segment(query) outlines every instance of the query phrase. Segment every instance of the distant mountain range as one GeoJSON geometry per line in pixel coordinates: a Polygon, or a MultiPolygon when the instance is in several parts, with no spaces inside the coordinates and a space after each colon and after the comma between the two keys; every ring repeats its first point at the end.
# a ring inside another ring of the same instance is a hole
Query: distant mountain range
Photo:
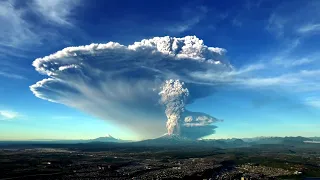
{"type": "Polygon", "coordinates": [[[238,139],[240,138],[222,139],[212,139],[194,140],[179,136],[180,135],[172,135],[170,136],[166,134],[158,138],[139,141],[134,143],[139,145],[148,146],[164,146],[168,145],[171,146],[182,145],[195,146],[212,147],[225,148],[246,147],[264,145],[298,145],[312,143],[320,143],[320,137],[312,137],[310,138],[298,136],[296,137],[266,137],[248,138],[238,139]]]}
{"type": "Polygon", "coordinates": [[[173,134],[173,135],[164,134],[166,135],[161,136],[157,138],[144,140],[136,142],[136,143],[144,145],[156,145],[160,146],[165,145],[172,145],[185,144],[197,142],[197,140],[193,140],[177,135],[173,134]]]}
{"type": "Polygon", "coordinates": [[[161,137],[139,141],[130,141],[118,139],[110,135],[93,139],[85,140],[46,140],[24,141],[0,141],[0,145],[7,144],[72,144],[101,143],[99,144],[108,143],[117,144],[127,146],[125,145],[132,146],[198,146],[207,147],[228,148],[249,147],[253,146],[270,145],[305,145],[309,144],[320,145],[320,137],[303,137],[299,136],[295,137],[264,137],[246,138],[240,139],[236,138],[226,139],[211,139],[195,140],[186,138],[175,134],[171,135],[166,134],[161,137]]]}
{"type": "Polygon", "coordinates": [[[317,141],[320,140],[320,138],[316,137],[304,137],[299,136],[295,137],[264,137],[246,138],[242,139],[246,142],[250,142],[258,144],[279,144],[297,142],[313,141],[317,141]]]}
{"type": "Polygon", "coordinates": [[[126,142],[123,140],[114,138],[114,137],[109,134],[108,135],[103,137],[99,137],[94,139],[89,140],[89,141],[94,142],[126,142]]]}
{"type": "MultiPolygon", "coordinates": [[[[44,143],[53,143],[57,144],[59,143],[66,144],[71,143],[69,144],[84,143],[100,143],[98,142],[104,143],[108,142],[117,143],[131,142],[130,140],[126,140],[118,139],[114,137],[109,134],[103,137],[99,137],[94,139],[82,140],[84,139],[74,140],[60,140],[48,139],[30,140],[25,142],[29,142],[44,143]]],[[[19,142],[21,143],[25,141],[12,141],[15,142],[19,142]]]]}

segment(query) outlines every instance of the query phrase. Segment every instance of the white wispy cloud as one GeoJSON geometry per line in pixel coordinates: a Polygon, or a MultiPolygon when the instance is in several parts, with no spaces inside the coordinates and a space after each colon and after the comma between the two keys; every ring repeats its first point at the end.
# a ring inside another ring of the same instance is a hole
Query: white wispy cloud
{"type": "Polygon", "coordinates": [[[4,0],[0,2],[0,24],[4,24],[0,28],[0,48],[5,47],[9,47],[13,49],[18,49],[22,47],[26,50],[27,45],[39,45],[46,39],[55,35],[56,32],[38,26],[33,23],[35,22],[27,18],[30,15],[36,14],[38,20],[45,22],[51,22],[51,24],[59,25],[63,25],[72,24],[70,16],[73,14],[73,10],[81,0],[72,0],[68,1],[56,0],[50,0],[46,1],[38,0],[33,0],[29,1],[25,4],[19,1],[15,0],[4,0]]]}
{"type": "Polygon", "coordinates": [[[315,62],[315,59],[311,59],[311,58],[304,57],[304,58],[293,60],[289,58],[288,59],[286,58],[278,58],[273,61],[276,65],[280,65],[286,67],[295,67],[303,65],[311,64],[311,63],[315,62]]]}
{"type": "Polygon", "coordinates": [[[0,24],[2,24],[2,26],[0,26],[0,43],[2,46],[13,47],[21,45],[27,42],[38,42],[38,37],[35,32],[33,32],[30,24],[25,20],[24,16],[27,10],[23,9],[18,9],[15,5],[15,1],[11,0],[4,1],[0,1],[0,24]]]}
{"type": "Polygon", "coordinates": [[[17,118],[19,115],[17,112],[5,110],[0,110],[0,120],[11,120],[17,118]]]}
{"type": "Polygon", "coordinates": [[[315,61],[314,59],[305,58],[301,58],[303,59],[300,59],[292,61],[293,62],[289,65],[294,66],[298,66],[306,64],[309,64],[315,61]]]}
{"type": "Polygon", "coordinates": [[[313,107],[318,108],[320,108],[320,97],[307,97],[305,101],[306,104],[313,107]]]}
{"type": "Polygon", "coordinates": [[[72,25],[72,22],[70,18],[73,9],[79,5],[80,0],[67,0],[69,1],[61,0],[46,0],[48,1],[40,0],[34,0],[33,6],[33,10],[40,14],[43,17],[51,22],[63,25],[72,25]]]}
{"type": "MultiPolygon", "coordinates": [[[[5,62],[10,63],[16,59],[23,59],[30,58],[30,54],[37,52],[42,44],[47,41],[51,41],[50,45],[54,45],[54,43],[62,38],[58,31],[57,27],[62,28],[71,27],[72,23],[72,19],[70,17],[73,13],[74,8],[80,3],[80,0],[72,0],[68,1],[56,0],[31,0],[27,1],[11,0],[0,0],[0,53],[1,63],[0,76],[15,79],[25,79],[25,77],[21,75],[21,66],[17,63],[12,63],[13,65],[8,65],[2,66],[5,62]],[[43,23],[43,25],[36,24],[34,23],[39,21],[43,23]],[[36,18],[36,21],[30,18],[30,17],[36,18]]],[[[42,49],[44,49],[49,46],[43,46],[42,49]]],[[[66,41],[68,40],[62,39],[66,41]]]]}
{"type": "Polygon", "coordinates": [[[268,23],[266,29],[271,32],[275,34],[278,37],[280,37],[284,35],[285,27],[286,24],[288,20],[283,17],[280,16],[274,13],[272,13],[269,18],[268,21],[268,23]]]}
{"type": "Polygon", "coordinates": [[[1,71],[0,72],[0,76],[11,78],[16,79],[27,79],[23,76],[18,74],[5,72],[1,71]]]}
{"type": "Polygon", "coordinates": [[[296,78],[288,78],[288,75],[281,75],[283,76],[273,77],[265,77],[255,78],[241,79],[237,80],[238,82],[248,86],[256,87],[260,87],[277,86],[281,85],[283,86],[300,82],[300,80],[296,78]]]}
{"type": "Polygon", "coordinates": [[[279,6],[274,8],[274,10],[269,17],[266,29],[273,33],[278,37],[282,37],[287,38],[298,36],[302,37],[310,34],[311,33],[318,32],[320,29],[320,20],[319,22],[320,14],[319,8],[320,6],[320,2],[316,0],[312,0],[308,1],[303,1],[295,3],[290,2],[286,2],[279,4],[279,6]],[[295,4],[295,8],[291,7],[295,4]]]}
{"type": "Polygon", "coordinates": [[[198,16],[185,21],[174,25],[168,28],[169,31],[172,32],[177,33],[181,33],[186,31],[190,29],[200,21],[200,17],[198,16]]]}
{"type": "Polygon", "coordinates": [[[316,32],[320,31],[320,23],[316,23],[318,24],[308,24],[300,27],[297,31],[300,33],[305,33],[316,32]]]}
{"type": "Polygon", "coordinates": [[[274,87],[282,87],[283,89],[287,89],[291,91],[302,92],[306,92],[319,91],[320,89],[318,77],[320,76],[320,69],[302,69],[292,72],[285,71],[279,67],[275,68],[273,64],[254,64],[238,69],[233,69],[232,71],[226,72],[217,73],[216,71],[198,72],[192,72],[191,76],[199,80],[203,80],[211,82],[214,84],[220,83],[225,84],[238,85],[242,86],[255,88],[256,87],[263,87],[267,88],[274,87]]]}
{"type": "Polygon", "coordinates": [[[313,88],[315,87],[309,89],[307,85],[311,85],[310,84],[319,82],[316,77],[320,76],[320,69],[318,70],[301,70],[297,72],[291,73],[284,73],[280,75],[269,75],[269,77],[256,77],[245,79],[247,78],[245,78],[240,81],[247,85],[254,86],[280,86],[284,88],[290,88],[295,87],[295,89],[290,89],[293,91],[312,91],[317,90],[313,88]]]}
{"type": "Polygon", "coordinates": [[[210,82],[216,84],[218,83],[235,84],[239,83],[243,80],[238,77],[246,76],[251,74],[257,71],[261,70],[265,68],[265,65],[263,64],[252,64],[239,69],[233,69],[229,71],[222,71],[220,72],[214,69],[213,70],[205,71],[206,72],[201,71],[191,72],[190,75],[192,77],[199,80],[210,82]]]}
{"type": "Polygon", "coordinates": [[[232,74],[240,74],[249,73],[255,71],[261,70],[266,68],[265,64],[260,63],[258,64],[253,64],[246,66],[245,67],[240,69],[238,71],[234,71],[230,73],[232,74]]]}
{"type": "Polygon", "coordinates": [[[207,7],[203,6],[199,6],[194,8],[195,7],[189,8],[191,7],[186,7],[182,8],[181,17],[182,15],[182,20],[168,27],[167,30],[173,33],[181,33],[186,31],[190,29],[196,25],[203,19],[204,19],[208,11],[207,7]]]}
{"type": "Polygon", "coordinates": [[[240,27],[242,26],[242,23],[238,18],[234,18],[231,22],[233,26],[240,27]]]}

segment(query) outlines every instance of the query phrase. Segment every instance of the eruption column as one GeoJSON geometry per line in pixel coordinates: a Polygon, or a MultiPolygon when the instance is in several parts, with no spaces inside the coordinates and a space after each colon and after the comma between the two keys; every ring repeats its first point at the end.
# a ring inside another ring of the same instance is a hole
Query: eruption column
{"type": "Polygon", "coordinates": [[[166,126],[168,131],[168,135],[176,134],[180,134],[180,121],[181,115],[185,110],[186,101],[189,95],[189,90],[185,87],[184,83],[179,81],[180,80],[174,80],[170,79],[170,80],[165,81],[162,87],[161,86],[161,91],[159,94],[161,97],[160,102],[165,105],[166,108],[165,113],[167,117],[167,121],[166,126]]]}

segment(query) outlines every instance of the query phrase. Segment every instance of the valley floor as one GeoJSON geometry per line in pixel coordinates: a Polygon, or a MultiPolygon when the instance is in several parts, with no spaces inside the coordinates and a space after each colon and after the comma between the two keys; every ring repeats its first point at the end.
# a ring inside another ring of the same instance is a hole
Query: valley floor
{"type": "Polygon", "coordinates": [[[304,177],[320,177],[320,154],[319,147],[298,148],[289,146],[277,146],[271,147],[267,146],[244,148],[236,148],[232,149],[173,147],[168,148],[152,147],[123,147],[112,150],[107,150],[103,148],[90,149],[78,147],[69,148],[65,144],[64,147],[4,148],[0,150],[0,180],[19,179],[222,179],[250,179],[301,179],[304,177]]]}

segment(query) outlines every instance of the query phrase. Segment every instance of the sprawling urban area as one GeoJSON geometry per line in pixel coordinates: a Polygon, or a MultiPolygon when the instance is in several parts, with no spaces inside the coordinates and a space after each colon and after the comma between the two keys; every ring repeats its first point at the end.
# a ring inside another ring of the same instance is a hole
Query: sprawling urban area
{"type": "Polygon", "coordinates": [[[189,143],[167,144],[168,145],[145,143],[106,143],[100,142],[69,144],[47,144],[43,143],[33,144],[2,144],[0,152],[0,168],[1,172],[0,177],[1,180],[17,179],[142,179],[217,179],[221,180],[228,179],[299,179],[311,177],[320,177],[320,148],[319,143],[294,142],[282,144],[262,144],[250,145],[229,140],[226,144],[233,143],[233,146],[225,148],[208,145],[213,142],[208,141],[206,144],[189,143]]]}

